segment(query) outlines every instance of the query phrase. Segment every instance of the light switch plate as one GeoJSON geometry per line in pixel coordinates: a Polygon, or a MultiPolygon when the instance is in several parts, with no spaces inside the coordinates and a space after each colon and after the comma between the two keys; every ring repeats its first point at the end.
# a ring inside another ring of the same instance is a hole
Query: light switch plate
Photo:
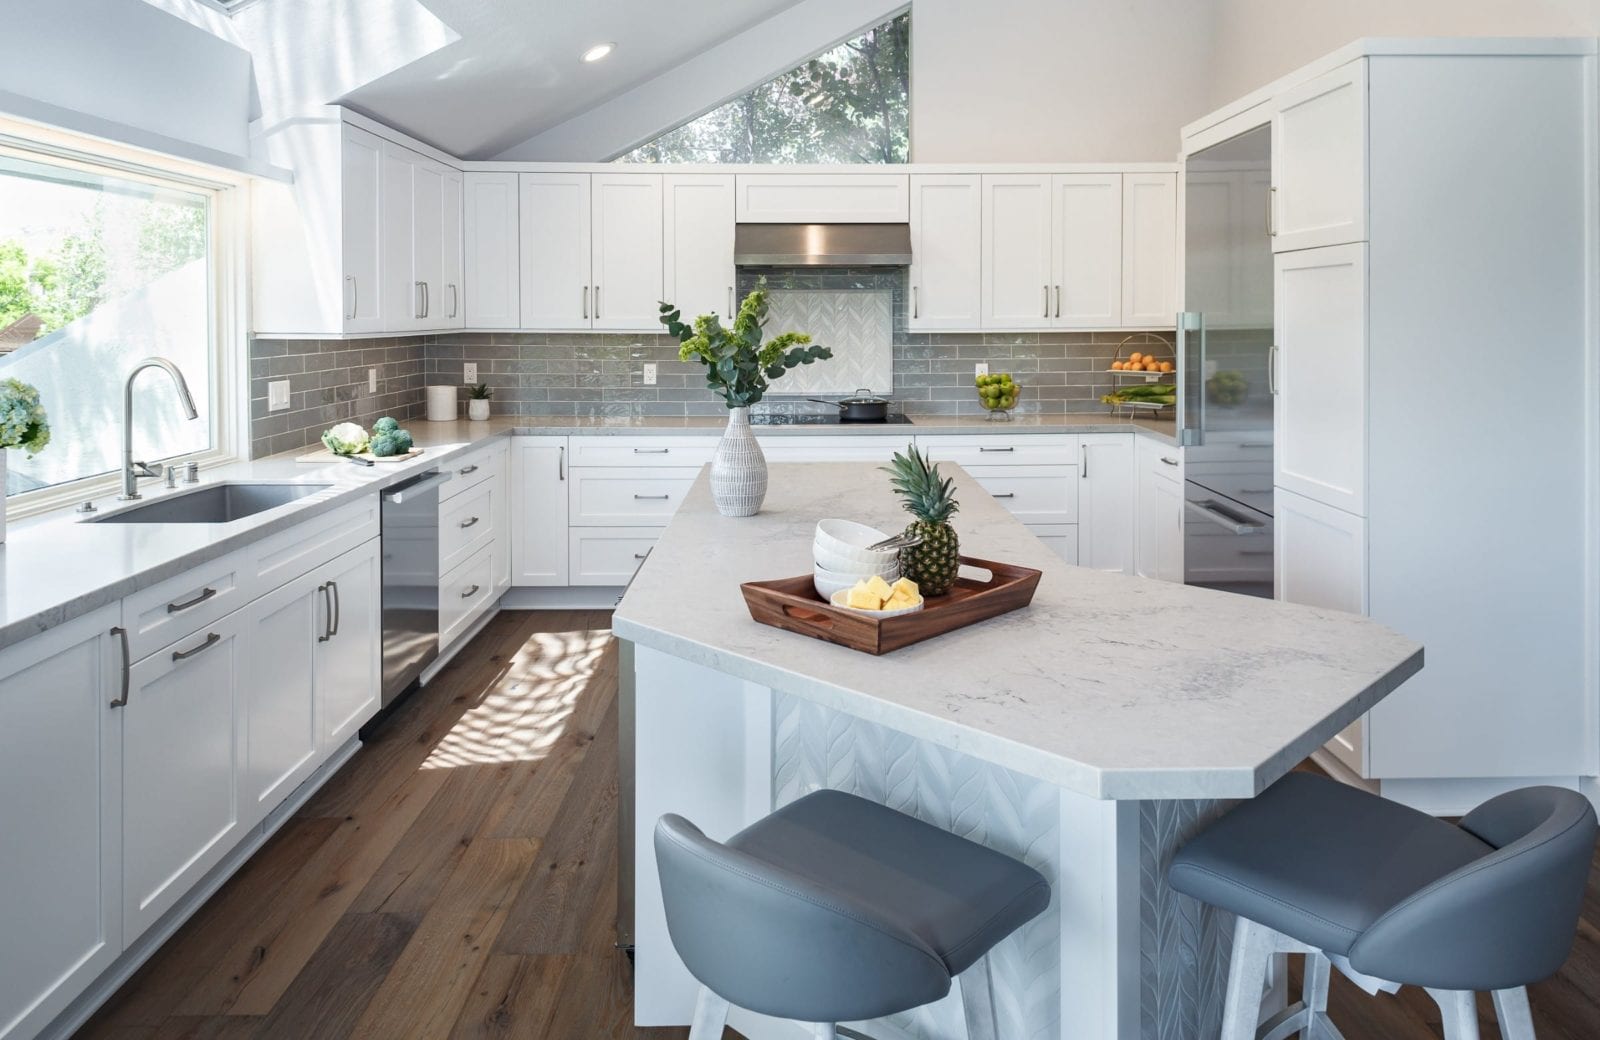
{"type": "Polygon", "coordinates": [[[648,386],[653,386],[657,384],[657,364],[652,362],[643,363],[642,372],[642,384],[648,386]]]}
{"type": "Polygon", "coordinates": [[[478,367],[476,363],[469,362],[464,364],[463,369],[463,376],[465,384],[476,384],[478,381],[478,367]]]}
{"type": "Polygon", "coordinates": [[[975,376],[985,376],[989,374],[989,366],[987,362],[979,362],[975,364],[975,376]]]}
{"type": "Polygon", "coordinates": [[[376,393],[378,389],[378,373],[376,368],[369,368],[368,373],[368,389],[370,393],[376,393]]]}
{"type": "Polygon", "coordinates": [[[290,409],[291,380],[280,380],[268,383],[268,405],[269,411],[278,411],[290,409]]]}

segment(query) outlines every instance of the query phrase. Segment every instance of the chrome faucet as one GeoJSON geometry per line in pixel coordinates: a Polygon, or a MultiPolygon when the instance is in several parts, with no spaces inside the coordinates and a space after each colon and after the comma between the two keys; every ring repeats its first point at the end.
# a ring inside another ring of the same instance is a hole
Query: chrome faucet
{"type": "Polygon", "coordinates": [[[140,499],[137,482],[140,477],[159,477],[162,470],[160,464],[152,465],[133,459],[132,441],[133,387],[136,377],[145,369],[155,367],[165,370],[174,381],[185,416],[189,421],[198,418],[198,413],[185,379],[179,369],[168,358],[152,357],[139,362],[130,372],[125,382],[123,404],[122,449],[123,465],[121,502],[140,499]]]}

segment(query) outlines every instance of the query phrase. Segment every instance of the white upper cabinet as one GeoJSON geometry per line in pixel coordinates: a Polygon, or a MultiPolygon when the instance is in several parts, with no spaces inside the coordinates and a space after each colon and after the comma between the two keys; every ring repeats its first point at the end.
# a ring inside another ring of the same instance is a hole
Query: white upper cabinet
{"type": "Polygon", "coordinates": [[[421,304],[417,327],[425,329],[441,327],[447,307],[443,285],[444,233],[444,168],[430,160],[423,159],[413,164],[413,201],[414,209],[412,249],[414,278],[421,292],[421,304]]]}
{"type": "Polygon", "coordinates": [[[1064,328],[1112,328],[1122,323],[1122,255],[1123,229],[1122,174],[1056,174],[1051,177],[1053,245],[1049,326],[1064,328]]]}
{"type": "Polygon", "coordinates": [[[1176,306],[1176,174],[1158,173],[1129,174],[1122,175],[1121,260],[1121,324],[1126,327],[1152,326],[1169,327],[1175,324],[1176,306]]]}
{"type": "Polygon", "coordinates": [[[736,274],[734,258],[735,206],[735,179],[733,175],[702,174],[672,175],[662,177],[663,215],[663,282],[661,299],[678,306],[684,318],[717,312],[726,324],[738,307],[735,298],[736,274]]]}
{"type": "Polygon", "coordinates": [[[1367,302],[1366,245],[1359,243],[1276,255],[1276,347],[1273,353],[1271,381],[1276,393],[1274,441],[1275,486],[1359,516],[1365,515],[1367,403],[1367,302]]]}
{"type": "Polygon", "coordinates": [[[1052,255],[1052,192],[1050,175],[986,174],[982,176],[982,326],[991,329],[1019,328],[1036,329],[1051,325],[1050,294],[1052,255]]]}
{"type": "MultiPolygon", "coordinates": [[[[380,185],[380,234],[383,289],[381,305],[384,331],[413,331],[449,327],[445,316],[450,306],[442,285],[445,266],[446,203],[445,182],[446,166],[386,140],[383,145],[380,185]]],[[[459,236],[459,188],[453,193],[456,210],[447,224],[459,236]]]]}
{"type": "Polygon", "coordinates": [[[1273,250],[1280,252],[1367,240],[1367,127],[1368,115],[1367,60],[1362,58],[1284,92],[1273,100],[1272,139],[1272,214],[1273,250]]]}
{"type": "Polygon", "coordinates": [[[380,309],[380,237],[379,190],[382,143],[375,135],[347,125],[343,129],[341,155],[341,206],[343,262],[343,294],[342,331],[349,333],[381,331],[383,318],[380,309]]]}
{"type": "Polygon", "coordinates": [[[904,223],[909,219],[908,178],[905,174],[843,174],[764,173],[736,175],[736,219],[743,223],[904,223]]]}
{"type": "Polygon", "coordinates": [[[662,177],[656,174],[595,174],[591,176],[592,238],[592,325],[594,329],[655,332],[663,330],[658,321],[663,284],[663,224],[662,177]]]}
{"type": "Polygon", "coordinates": [[[464,176],[465,218],[464,324],[472,328],[517,328],[520,322],[518,176],[514,173],[469,173],[464,176]]]}
{"type": "Polygon", "coordinates": [[[910,230],[912,257],[909,274],[908,329],[919,331],[980,329],[982,320],[983,190],[980,175],[930,174],[910,177],[910,230]]]}
{"type": "Polygon", "coordinates": [[[591,328],[590,231],[590,174],[526,173],[520,175],[520,308],[522,329],[575,330],[591,328]]]}
{"type": "Polygon", "coordinates": [[[0,826],[4,849],[0,862],[0,1037],[33,1037],[116,958],[123,950],[120,904],[121,783],[120,739],[123,712],[111,704],[121,694],[119,641],[111,634],[120,609],[114,604],[0,651],[0,826]]]}
{"type": "Polygon", "coordinates": [[[442,199],[440,224],[441,264],[440,279],[441,297],[434,308],[430,323],[433,328],[453,329],[464,327],[464,309],[463,288],[464,270],[462,226],[463,216],[463,175],[458,171],[446,168],[442,175],[442,199]]]}

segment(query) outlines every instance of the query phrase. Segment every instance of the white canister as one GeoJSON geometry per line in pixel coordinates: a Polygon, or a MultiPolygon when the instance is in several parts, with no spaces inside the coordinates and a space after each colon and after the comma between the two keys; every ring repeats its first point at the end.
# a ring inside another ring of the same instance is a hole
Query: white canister
{"type": "Polygon", "coordinates": [[[430,385],[425,388],[426,392],[426,417],[429,422],[446,422],[455,421],[458,417],[457,388],[453,385],[430,385]]]}

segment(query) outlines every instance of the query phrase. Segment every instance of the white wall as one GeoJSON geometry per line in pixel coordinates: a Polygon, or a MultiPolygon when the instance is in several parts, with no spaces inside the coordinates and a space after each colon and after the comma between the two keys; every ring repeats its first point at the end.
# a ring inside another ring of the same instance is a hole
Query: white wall
{"type": "Polygon", "coordinates": [[[1177,151],[1179,127],[1207,111],[1212,3],[1204,0],[915,0],[912,12],[912,160],[919,162],[962,162],[1172,161],[1177,151]]]}
{"type": "Polygon", "coordinates": [[[252,106],[250,54],[187,21],[138,0],[21,0],[5,5],[5,60],[0,63],[0,90],[125,126],[236,155],[248,155],[248,127],[252,106]]]}
{"type": "Polygon", "coordinates": [[[1208,111],[1222,106],[1327,53],[1363,36],[1532,36],[1600,35],[1600,0],[1210,0],[1214,17],[1208,111]]]}

